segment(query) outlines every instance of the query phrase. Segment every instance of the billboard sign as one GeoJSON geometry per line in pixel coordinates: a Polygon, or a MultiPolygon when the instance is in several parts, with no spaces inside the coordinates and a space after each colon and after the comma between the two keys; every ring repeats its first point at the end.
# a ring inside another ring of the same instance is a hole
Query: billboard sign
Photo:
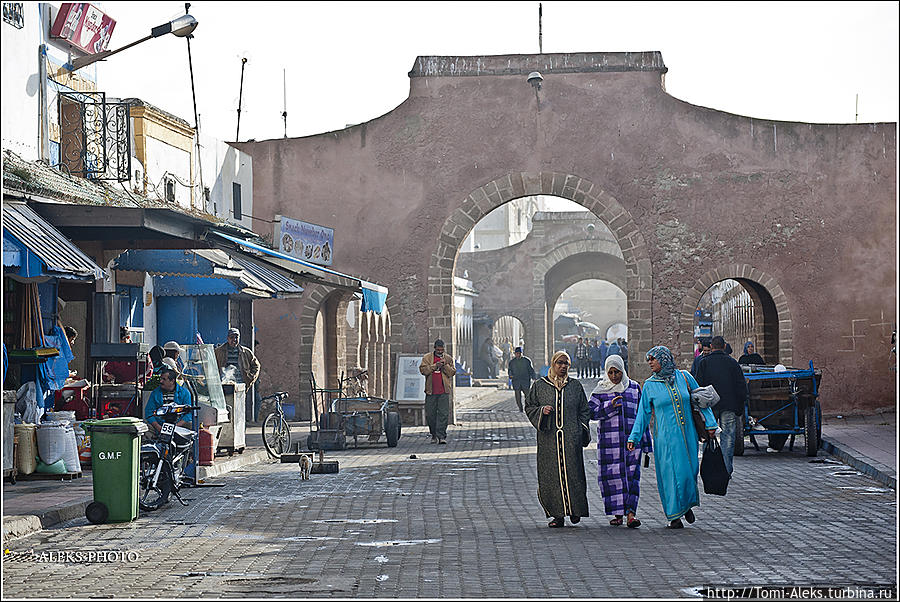
{"type": "Polygon", "coordinates": [[[280,228],[276,226],[276,235],[278,239],[279,251],[286,254],[309,262],[328,266],[333,264],[334,229],[288,218],[281,216],[280,221],[280,228]]]}
{"type": "Polygon", "coordinates": [[[96,54],[106,50],[116,22],[96,7],[88,3],[62,3],[50,32],[51,37],[62,39],[89,54],[96,54]]]}

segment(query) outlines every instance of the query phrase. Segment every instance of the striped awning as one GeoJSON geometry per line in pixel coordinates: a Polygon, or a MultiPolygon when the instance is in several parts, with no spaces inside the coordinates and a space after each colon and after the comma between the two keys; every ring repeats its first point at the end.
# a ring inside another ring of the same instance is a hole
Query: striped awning
{"type": "Polygon", "coordinates": [[[9,202],[4,199],[2,208],[4,249],[3,262],[7,273],[27,278],[45,276],[73,279],[87,280],[102,279],[106,275],[104,270],[56,229],[24,203],[18,202],[9,202]]]}

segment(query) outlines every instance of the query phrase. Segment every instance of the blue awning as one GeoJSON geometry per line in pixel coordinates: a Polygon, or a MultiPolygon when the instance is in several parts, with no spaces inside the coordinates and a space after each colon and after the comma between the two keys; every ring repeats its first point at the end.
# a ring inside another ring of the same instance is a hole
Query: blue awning
{"type": "Polygon", "coordinates": [[[262,255],[251,255],[252,258],[265,261],[270,264],[294,274],[301,279],[337,288],[346,289],[357,292],[362,292],[363,296],[362,311],[372,311],[378,314],[383,312],[388,289],[386,287],[293,257],[248,241],[233,237],[216,230],[210,230],[213,234],[234,244],[262,255]]]}
{"type": "Polygon", "coordinates": [[[140,271],[155,275],[215,277],[213,276],[239,277],[243,269],[234,263],[228,255],[222,251],[211,249],[173,249],[156,250],[152,249],[127,250],[116,258],[113,267],[118,270],[129,271],[140,271]]]}
{"type": "Polygon", "coordinates": [[[241,282],[226,278],[185,276],[153,276],[153,288],[155,295],[160,297],[169,296],[193,296],[216,295],[227,295],[238,294],[242,292],[241,282]]]}
{"type": "Polygon", "coordinates": [[[56,229],[24,203],[10,202],[4,201],[2,206],[3,228],[3,263],[6,273],[28,278],[45,276],[72,279],[89,280],[105,278],[105,271],[56,229]]]}

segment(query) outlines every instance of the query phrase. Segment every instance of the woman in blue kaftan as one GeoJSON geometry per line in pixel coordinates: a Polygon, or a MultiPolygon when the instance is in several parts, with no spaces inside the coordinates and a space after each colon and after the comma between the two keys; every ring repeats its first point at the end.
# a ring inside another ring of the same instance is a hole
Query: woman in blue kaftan
{"type": "MultiPolygon", "coordinates": [[[[626,447],[631,451],[649,425],[652,434],[655,457],[655,469],[660,499],[670,528],[683,528],[682,516],[691,524],[696,520],[691,507],[700,505],[697,477],[699,472],[698,441],[691,413],[690,390],[697,388],[698,384],[690,373],[677,369],[669,349],[663,346],[657,346],[650,350],[646,357],[653,374],[644,384],[636,418],[626,447]]],[[[701,411],[710,435],[714,435],[717,424],[711,409],[706,408],[701,411]]]]}

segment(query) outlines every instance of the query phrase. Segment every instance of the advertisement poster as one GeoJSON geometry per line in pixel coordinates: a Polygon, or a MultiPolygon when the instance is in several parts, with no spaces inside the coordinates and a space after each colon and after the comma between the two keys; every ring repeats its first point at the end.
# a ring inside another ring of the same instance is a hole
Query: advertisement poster
{"type": "Polygon", "coordinates": [[[82,50],[90,54],[96,54],[105,51],[117,22],[89,3],[62,3],[51,31],[51,36],[63,39],[82,50]]]}
{"type": "Polygon", "coordinates": [[[333,259],[334,230],[332,229],[301,221],[288,218],[282,216],[277,234],[279,242],[279,251],[305,261],[327,266],[332,265],[333,259]]]}
{"type": "Polygon", "coordinates": [[[399,401],[414,401],[412,400],[424,401],[425,397],[425,378],[419,371],[419,366],[421,362],[422,355],[412,355],[398,354],[397,359],[397,375],[395,395],[395,399],[399,401]]]}

